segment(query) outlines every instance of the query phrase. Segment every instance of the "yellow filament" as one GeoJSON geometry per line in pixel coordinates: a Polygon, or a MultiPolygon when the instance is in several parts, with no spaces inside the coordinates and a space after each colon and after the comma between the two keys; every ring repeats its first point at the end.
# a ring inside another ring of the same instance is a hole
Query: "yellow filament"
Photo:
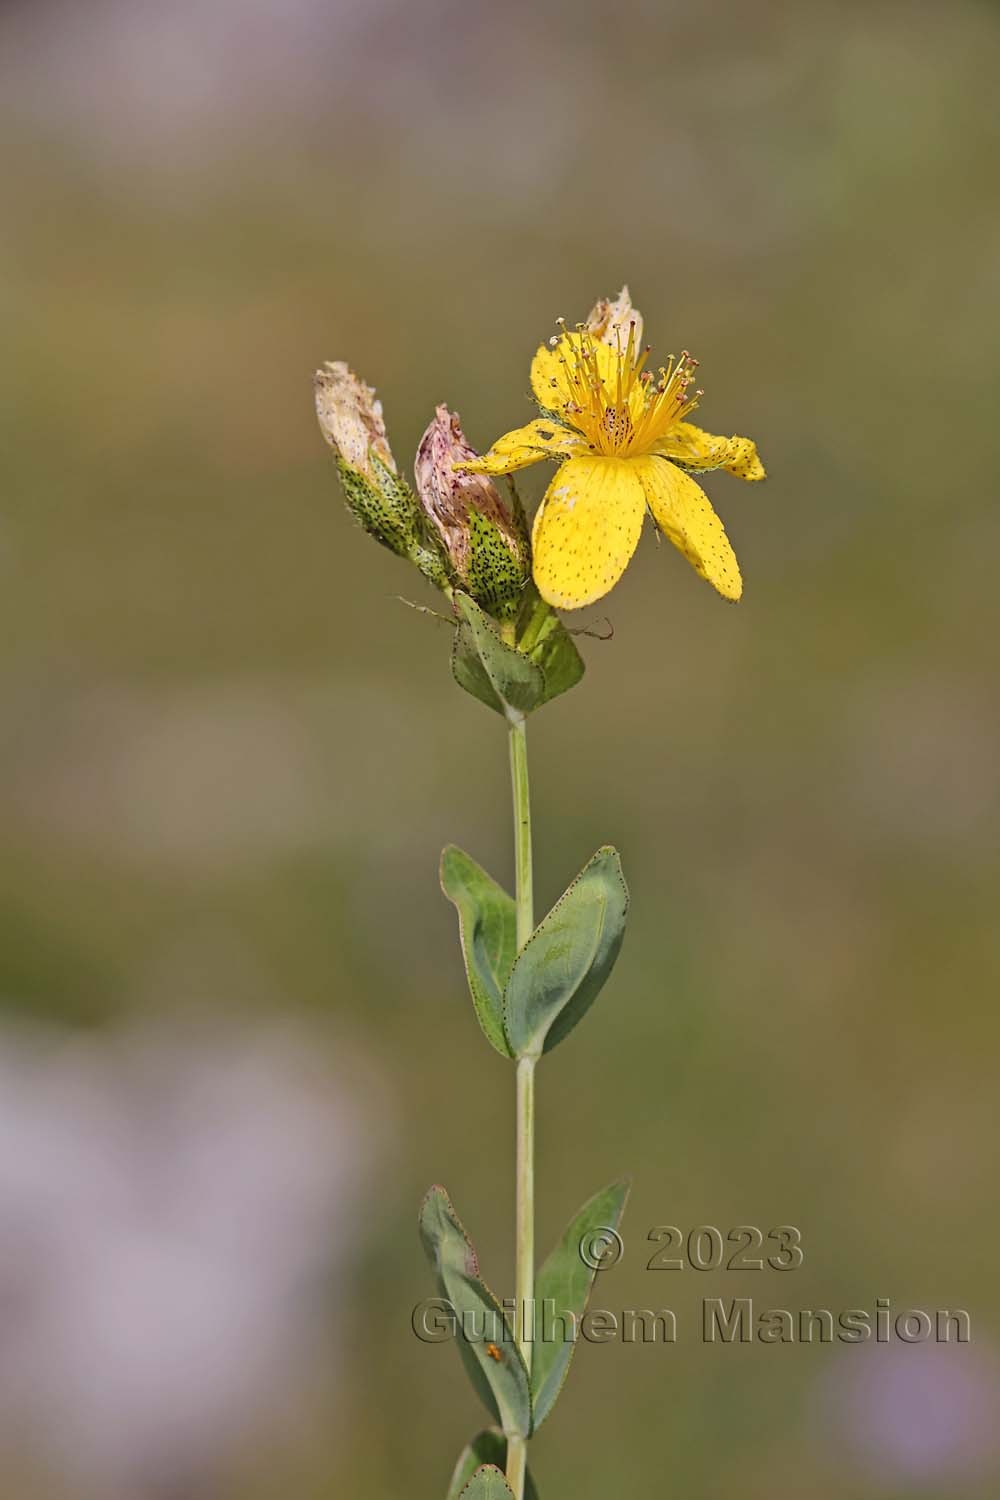
{"type": "Polygon", "coordinates": [[[569,396],[565,409],[574,426],[584,435],[593,451],[610,456],[636,456],[646,452],[697,406],[701,390],[688,397],[697,364],[685,350],[678,359],[671,356],[655,382],[643,369],[649,354],[648,346],[637,358],[634,321],[630,325],[623,350],[620,328],[615,330],[615,345],[599,345],[590,331],[581,324],[571,336],[560,318],[560,334],[555,341],[569,396]],[[602,377],[600,348],[610,350],[615,369],[602,377]]]}

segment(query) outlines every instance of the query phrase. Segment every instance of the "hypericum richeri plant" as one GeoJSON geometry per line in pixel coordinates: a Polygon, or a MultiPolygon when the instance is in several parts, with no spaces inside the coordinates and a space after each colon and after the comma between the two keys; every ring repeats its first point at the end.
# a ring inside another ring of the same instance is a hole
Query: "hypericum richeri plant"
{"type": "Polygon", "coordinates": [[[440,404],[417,449],[414,491],[398,473],[375,392],[341,362],[327,363],[315,376],[318,422],[336,455],[347,504],[364,530],[419,569],[452,603],[452,669],[457,684],[504,719],[508,730],[514,813],[515,891],[512,897],[460,848],[447,846],[441,860],[441,887],[456,909],[470,995],[485,1038],[514,1067],[516,1083],[515,1288],[502,1304],[481,1278],[477,1254],[443,1187],[432,1186],[420,1210],[420,1234],[470,1379],[493,1421],[461,1453],[447,1493],[448,1500],[523,1500],[536,1494],[526,1465],[527,1443],[553,1409],[576,1345],[570,1331],[585,1312],[603,1241],[616,1236],[630,1184],[616,1181],[582,1206],[536,1275],[534,1236],[534,1101],[536,1066],[582,1019],[610,976],[623,939],[629,895],[616,849],[602,846],[536,927],[525,723],[530,713],[579,682],[585,668],[571,634],[556,613],[592,604],[615,586],[635,550],[647,511],[660,531],[725,599],[740,599],[741,572],[721,522],[693,475],[720,468],[751,482],[765,476],[752,440],[711,436],[688,421],[703,392],[692,389],[696,363],[686,351],[651,373],[641,344],[643,323],[625,287],[617,299],[598,302],[586,321],[540,345],[531,364],[531,383],[541,416],[499,438],[482,457],[467,443],[457,414],[440,404]],[[503,494],[492,479],[545,459],[558,465],[530,528],[512,482],[503,494]]]}

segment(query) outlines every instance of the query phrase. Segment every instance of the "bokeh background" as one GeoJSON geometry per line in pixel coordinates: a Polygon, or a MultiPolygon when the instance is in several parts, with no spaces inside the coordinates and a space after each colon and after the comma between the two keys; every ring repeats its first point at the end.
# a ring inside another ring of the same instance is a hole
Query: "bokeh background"
{"type": "Polygon", "coordinates": [[[586,684],[530,725],[540,899],[547,905],[600,842],[619,844],[634,893],[628,940],[613,981],[587,1025],[545,1065],[540,1098],[540,1244],[605,1180],[633,1173],[624,1260],[598,1282],[597,1305],[675,1308],[677,1346],[585,1346],[533,1460],[542,1495],[971,1500],[996,1493],[997,1292],[998,644],[999,10],[987,2],[526,0],[9,0],[0,8],[4,441],[0,793],[0,1496],[63,1500],[253,1500],[443,1496],[455,1454],[480,1423],[453,1349],[422,1346],[408,1329],[412,1304],[431,1290],[413,1222],[429,1181],[448,1184],[498,1289],[511,1286],[511,1076],[476,1029],[435,867],[441,844],[456,839],[502,879],[512,872],[502,726],[449,681],[448,627],[397,602],[436,603],[418,579],[349,523],[311,410],[311,370],[341,356],[378,385],[401,463],[440,399],[455,405],[479,446],[527,415],[527,361],[538,340],[628,279],[656,346],[699,355],[708,428],[754,434],[771,472],[765,487],[710,481],[747,576],[745,602],[730,609],[651,536],[607,608],[613,640],[584,639],[586,684]],[[970,1346],[705,1347],[697,1336],[699,1299],[741,1294],[764,1306],[969,1308],[970,1346]],[[792,1275],[645,1271],[651,1226],[799,1225],[806,1264],[792,1275]]]}

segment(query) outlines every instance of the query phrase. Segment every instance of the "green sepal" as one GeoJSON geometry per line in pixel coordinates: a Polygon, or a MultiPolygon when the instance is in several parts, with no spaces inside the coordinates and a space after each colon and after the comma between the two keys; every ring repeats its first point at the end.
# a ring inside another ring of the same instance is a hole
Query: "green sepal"
{"type": "Polygon", "coordinates": [[[398,556],[409,559],[437,587],[443,590],[450,588],[451,578],[440,543],[407,483],[381,460],[376,453],[370,452],[371,479],[338,456],[337,466],[347,506],[364,530],[398,556]]]}
{"type": "Polygon", "coordinates": [[[514,1500],[513,1492],[507,1484],[503,1474],[499,1468],[493,1465],[484,1465],[476,1470],[472,1478],[461,1492],[461,1500],[514,1500]]]}
{"type": "Polygon", "coordinates": [[[557,1045],[581,1019],[598,995],[615,962],[622,944],[629,897],[617,851],[608,845],[596,853],[536,929],[515,960],[504,994],[504,1031],[515,1056],[537,1056],[557,1045]]]}
{"type": "Polygon", "coordinates": [[[540,598],[532,585],[524,595],[516,626],[517,647],[502,640],[489,616],[467,595],[458,591],[454,598],[460,616],[452,656],[452,673],[461,687],[496,712],[509,717],[511,712],[526,714],[574,686],[584,674],[584,663],[570,635],[556,613],[540,598]]]}
{"type": "Polygon", "coordinates": [[[343,457],[338,457],[337,466],[347,505],[364,530],[397,555],[407,557],[415,544],[419,533],[418,511],[415,499],[404,482],[383,464],[372,457],[373,480],[350,465],[343,457]]]}
{"type": "Polygon", "coordinates": [[[461,942],[469,989],[480,1025],[488,1041],[505,1058],[513,1056],[503,1028],[503,994],[516,954],[516,909],[514,900],[468,855],[456,846],[448,845],[442,853],[440,871],[441,888],[458,912],[461,942]]]}
{"type": "MultiPolygon", "coordinates": [[[[484,1465],[492,1465],[503,1472],[506,1467],[507,1439],[499,1428],[488,1428],[482,1430],[463,1450],[456,1464],[445,1500],[458,1500],[463,1491],[478,1469],[484,1465]]],[[[529,1469],[525,1477],[524,1500],[538,1500],[538,1493],[529,1469]]]]}
{"type": "Polygon", "coordinates": [[[430,1189],[421,1206],[419,1225],[424,1250],[437,1277],[440,1293],[454,1308],[457,1320],[457,1341],[460,1354],[473,1386],[488,1411],[506,1433],[528,1437],[532,1425],[530,1383],[527,1369],[499,1303],[480,1277],[478,1257],[444,1189],[437,1184],[430,1189]],[[470,1337],[462,1332],[467,1326],[470,1337]]]}
{"type": "Polygon", "coordinates": [[[530,552],[526,545],[518,545],[491,517],[473,508],[468,513],[468,560],[462,582],[474,600],[492,617],[503,620],[514,618],[518,614],[526,584],[530,575],[530,552]]]}
{"type": "MultiPolygon", "coordinates": [[[[599,1230],[607,1229],[618,1232],[631,1183],[626,1179],[611,1184],[594,1195],[569,1223],[562,1238],[541,1267],[535,1286],[536,1329],[545,1329],[550,1319],[575,1315],[578,1327],[586,1311],[596,1273],[584,1258],[583,1248],[599,1230]]],[[[534,1424],[536,1430],[550,1413],[564,1384],[576,1345],[572,1338],[562,1342],[535,1337],[531,1376],[534,1424]]]]}

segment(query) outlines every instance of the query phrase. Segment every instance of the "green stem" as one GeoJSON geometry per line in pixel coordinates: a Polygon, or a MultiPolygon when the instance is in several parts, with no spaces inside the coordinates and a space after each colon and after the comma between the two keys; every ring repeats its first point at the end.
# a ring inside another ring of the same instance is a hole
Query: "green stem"
{"type": "MultiPolygon", "coordinates": [[[[515,1233],[515,1337],[530,1374],[532,1348],[529,1332],[533,1323],[534,1272],[534,1058],[520,1058],[516,1070],[516,1210],[515,1233]]],[[[521,715],[510,722],[510,751],[514,816],[515,854],[516,934],[518,951],[524,946],[534,929],[531,827],[525,720],[521,715]]],[[[516,1500],[523,1500],[526,1466],[526,1440],[520,1436],[508,1436],[506,1478],[516,1500]]]]}
{"type": "Polygon", "coordinates": [[[518,951],[523,947],[534,930],[531,820],[527,762],[526,722],[522,715],[510,722],[510,752],[514,816],[515,852],[516,936],[518,951]]]}

